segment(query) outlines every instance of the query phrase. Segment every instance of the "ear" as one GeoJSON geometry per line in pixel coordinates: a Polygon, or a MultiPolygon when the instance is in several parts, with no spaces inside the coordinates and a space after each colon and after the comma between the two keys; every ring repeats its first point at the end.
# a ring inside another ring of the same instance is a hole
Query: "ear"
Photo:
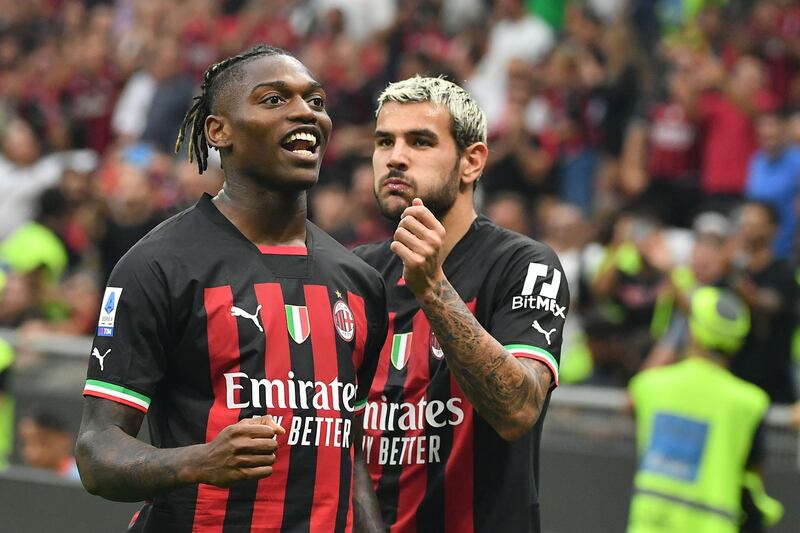
{"type": "Polygon", "coordinates": [[[480,177],[485,167],[488,157],[489,152],[487,144],[479,141],[465,148],[461,156],[461,182],[468,185],[474,184],[480,177]]]}
{"type": "Polygon", "coordinates": [[[209,144],[217,149],[221,149],[230,147],[232,143],[229,126],[226,118],[220,115],[210,115],[206,117],[204,125],[206,133],[206,137],[209,144]]]}

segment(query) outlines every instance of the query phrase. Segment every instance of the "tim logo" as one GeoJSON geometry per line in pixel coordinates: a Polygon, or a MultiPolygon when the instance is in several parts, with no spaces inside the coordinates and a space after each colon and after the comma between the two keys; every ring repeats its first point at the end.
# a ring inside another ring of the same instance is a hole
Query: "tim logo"
{"type": "Polygon", "coordinates": [[[539,263],[530,263],[521,294],[512,298],[512,309],[528,309],[547,310],[557,317],[565,318],[566,306],[557,305],[556,299],[558,295],[562,278],[562,272],[554,267],[552,280],[541,284],[538,294],[534,295],[535,284],[539,278],[545,279],[550,269],[547,265],[539,263]]]}

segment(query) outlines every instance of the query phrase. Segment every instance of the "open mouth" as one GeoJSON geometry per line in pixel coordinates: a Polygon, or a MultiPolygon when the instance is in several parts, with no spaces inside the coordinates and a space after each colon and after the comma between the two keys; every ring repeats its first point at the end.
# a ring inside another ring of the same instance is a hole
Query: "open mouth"
{"type": "Polygon", "coordinates": [[[285,149],[301,156],[311,156],[315,154],[319,146],[319,139],[316,134],[308,132],[295,132],[286,136],[281,143],[281,146],[285,149]]]}

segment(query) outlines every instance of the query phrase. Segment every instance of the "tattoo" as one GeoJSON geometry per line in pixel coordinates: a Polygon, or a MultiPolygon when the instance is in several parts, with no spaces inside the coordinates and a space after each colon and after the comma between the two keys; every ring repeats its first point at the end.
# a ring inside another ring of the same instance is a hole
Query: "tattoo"
{"type": "Polygon", "coordinates": [[[544,364],[534,360],[519,360],[507,352],[479,323],[447,280],[440,280],[420,300],[421,306],[447,358],[447,363],[461,389],[484,419],[502,436],[510,441],[517,438],[530,429],[538,419],[545,401],[552,377],[550,372],[544,364]]]}

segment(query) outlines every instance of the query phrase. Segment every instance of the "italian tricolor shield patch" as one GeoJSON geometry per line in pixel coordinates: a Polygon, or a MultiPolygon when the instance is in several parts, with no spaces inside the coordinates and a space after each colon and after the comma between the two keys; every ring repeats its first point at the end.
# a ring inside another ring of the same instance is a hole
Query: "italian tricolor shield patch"
{"type": "Polygon", "coordinates": [[[401,370],[406,364],[409,358],[411,350],[412,332],[399,334],[394,334],[393,337],[391,353],[391,362],[396,369],[401,370]]]}
{"type": "Polygon", "coordinates": [[[290,335],[295,342],[299,344],[303,343],[308,338],[310,331],[310,327],[308,311],[306,306],[285,305],[287,323],[287,327],[290,335]]]}

